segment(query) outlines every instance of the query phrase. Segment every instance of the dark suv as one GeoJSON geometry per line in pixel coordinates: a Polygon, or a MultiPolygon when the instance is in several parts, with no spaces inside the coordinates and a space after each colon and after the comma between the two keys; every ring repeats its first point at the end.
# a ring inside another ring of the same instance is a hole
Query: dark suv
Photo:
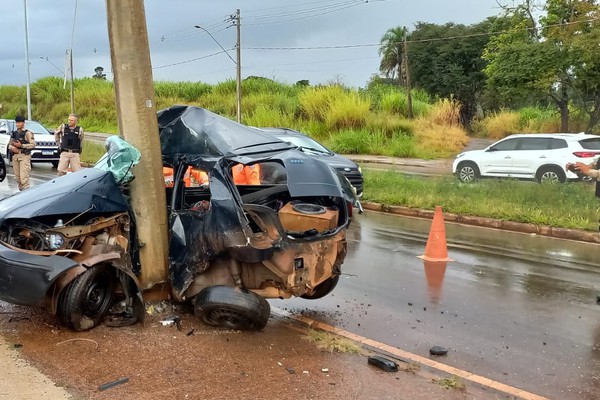
{"type": "Polygon", "coordinates": [[[356,190],[357,196],[362,197],[363,191],[363,177],[361,169],[355,162],[347,158],[333,152],[318,142],[306,135],[298,131],[287,128],[278,128],[267,127],[263,128],[256,128],[266,132],[272,134],[279,139],[285,141],[289,142],[297,146],[302,151],[325,162],[343,174],[349,181],[356,190]]]}

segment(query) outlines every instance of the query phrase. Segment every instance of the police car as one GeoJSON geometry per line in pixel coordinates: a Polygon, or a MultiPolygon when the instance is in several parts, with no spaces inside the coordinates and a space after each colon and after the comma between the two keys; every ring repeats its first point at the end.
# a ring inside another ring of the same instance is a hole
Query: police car
{"type": "MultiPolygon", "coordinates": [[[[51,162],[53,166],[57,168],[60,156],[58,147],[54,139],[54,135],[40,123],[33,120],[26,120],[25,125],[25,129],[29,130],[34,133],[34,137],[36,142],[36,148],[31,151],[31,162],[51,162]]],[[[4,159],[9,159],[8,151],[8,146],[11,134],[16,128],[14,120],[8,119],[0,119],[0,154],[4,159]]]]}

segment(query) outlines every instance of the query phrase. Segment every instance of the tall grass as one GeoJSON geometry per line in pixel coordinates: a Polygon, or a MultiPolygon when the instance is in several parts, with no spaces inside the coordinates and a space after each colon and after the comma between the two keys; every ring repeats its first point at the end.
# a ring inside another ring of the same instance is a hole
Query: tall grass
{"type": "MultiPolygon", "coordinates": [[[[260,77],[248,77],[242,83],[242,122],[249,125],[290,127],[309,134],[316,139],[325,142],[339,152],[364,152],[405,157],[433,158],[451,156],[461,150],[469,138],[459,124],[460,104],[453,99],[433,99],[424,91],[412,89],[411,94],[415,119],[408,119],[406,93],[402,88],[381,84],[358,90],[351,89],[338,82],[323,86],[291,85],[260,77]]],[[[177,104],[200,106],[234,120],[237,112],[236,80],[228,80],[215,85],[198,82],[155,82],[156,109],[162,109],[177,104]]],[[[75,79],[75,108],[82,126],[88,131],[117,133],[117,120],[113,82],[89,78],[75,79]]],[[[476,122],[474,130],[495,140],[513,132],[556,131],[560,130],[560,121],[553,109],[530,108],[514,111],[501,110],[476,122]]],[[[33,118],[52,128],[65,121],[70,111],[69,89],[63,87],[63,81],[57,77],[41,78],[32,85],[32,104],[33,118]]],[[[18,114],[26,114],[26,89],[18,86],[0,86],[1,116],[11,118],[18,114]]],[[[571,131],[579,131],[585,128],[586,115],[572,113],[571,131]]]]}
{"type": "Polygon", "coordinates": [[[370,108],[370,101],[361,97],[357,92],[349,91],[338,85],[333,86],[310,88],[306,88],[299,93],[298,98],[302,114],[306,119],[313,119],[325,123],[328,129],[333,130],[362,128],[366,123],[370,108]]]}
{"type": "Polygon", "coordinates": [[[503,219],[520,222],[594,231],[597,229],[597,215],[600,210],[597,202],[593,201],[593,185],[578,182],[558,185],[542,185],[535,183],[510,180],[487,180],[472,184],[464,184],[452,177],[429,178],[425,180],[421,178],[399,174],[395,171],[377,171],[368,169],[363,171],[365,178],[364,199],[381,203],[428,209],[432,209],[439,205],[443,207],[445,211],[453,213],[503,219]]]}

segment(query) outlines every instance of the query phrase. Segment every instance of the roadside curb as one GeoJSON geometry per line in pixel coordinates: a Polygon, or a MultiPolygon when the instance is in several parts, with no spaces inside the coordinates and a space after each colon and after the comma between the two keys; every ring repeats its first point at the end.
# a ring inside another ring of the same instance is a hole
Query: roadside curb
{"type": "MultiPolygon", "coordinates": [[[[448,222],[458,223],[468,225],[478,226],[515,232],[545,236],[556,238],[595,243],[600,243],[600,236],[598,233],[581,230],[555,227],[544,225],[539,225],[528,223],[522,223],[491,218],[448,213],[444,212],[444,220],[448,222]]],[[[371,202],[360,202],[365,210],[376,211],[393,214],[428,219],[433,219],[434,210],[419,209],[402,206],[396,206],[371,202]]]]}
{"type": "Polygon", "coordinates": [[[494,390],[499,393],[510,396],[516,399],[531,400],[548,400],[547,398],[482,376],[452,366],[414,353],[373,340],[303,315],[294,315],[282,309],[276,308],[272,308],[272,313],[280,317],[314,330],[321,330],[340,337],[353,341],[362,345],[374,352],[386,355],[405,363],[415,363],[421,366],[425,366],[442,373],[461,378],[479,386],[494,390]]]}

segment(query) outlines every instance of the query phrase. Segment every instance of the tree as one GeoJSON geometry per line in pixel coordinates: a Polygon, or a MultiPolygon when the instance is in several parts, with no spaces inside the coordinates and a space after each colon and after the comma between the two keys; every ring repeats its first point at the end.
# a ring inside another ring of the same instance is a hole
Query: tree
{"type": "Polygon", "coordinates": [[[106,74],[103,73],[104,69],[103,67],[99,66],[97,66],[94,71],[95,71],[95,74],[91,77],[93,78],[102,80],[106,80],[106,74]]]}
{"type": "Polygon", "coordinates": [[[585,131],[590,132],[600,121],[600,56],[598,52],[598,43],[600,43],[600,6],[597,1],[589,0],[571,1],[563,0],[547,0],[546,5],[547,15],[541,19],[545,38],[566,54],[567,63],[565,64],[567,81],[565,83],[569,90],[571,99],[576,107],[587,113],[589,117],[588,125],[585,131]]]}
{"type": "Polygon", "coordinates": [[[531,0],[528,0],[514,8],[505,8],[505,17],[510,23],[506,30],[492,38],[483,56],[488,62],[485,72],[488,77],[488,86],[508,105],[520,104],[541,93],[546,95],[557,107],[561,117],[561,131],[569,132],[570,105],[573,104],[586,111],[590,117],[587,130],[590,131],[600,118],[600,57],[597,53],[598,40],[600,36],[598,18],[599,6],[595,0],[547,0],[543,10],[538,10],[531,0]],[[537,23],[533,17],[536,11],[546,11],[537,23]]]}
{"type": "Polygon", "coordinates": [[[406,28],[402,27],[397,27],[388,30],[381,39],[379,53],[382,57],[379,69],[386,77],[397,78],[400,86],[405,86],[405,75],[402,71],[403,67],[403,56],[404,46],[403,41],[404,37],[407,32],[406,28]]]}
{"type": "Polygon", "coordinates": [[[485,76],[483,72],[486,63],[481,57],[488,40],[488,33],[491,28],[493,19],[489,19],[481,23],[469,26],[451,23],[440,25],[422,22],[417,23],[413,32],[408,35],[407,55],[412,87],[423,89],[433,95],[447,98],[452,97],[461,104],[460,113],[461,122],[468,130],[478,108],[481,95],[485,86],[485,76]]]}

